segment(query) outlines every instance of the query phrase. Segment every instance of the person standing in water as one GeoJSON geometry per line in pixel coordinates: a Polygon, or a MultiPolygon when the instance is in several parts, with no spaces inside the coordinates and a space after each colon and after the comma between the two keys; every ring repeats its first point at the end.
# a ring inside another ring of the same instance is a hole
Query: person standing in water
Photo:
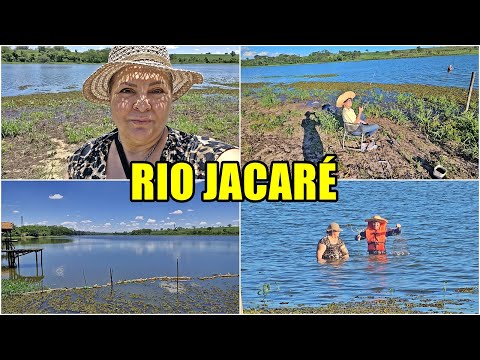
{"type": "Polygon", "coordinates": [[[329,260],[345,260],[349,258],[349,254],[345,244],[339,236],[341,229],[337,223],[331,223],[328,227],[326,231],[327,235],[318,242],[317,249],[317,263],[324,263],[329,260]]]}
{"type": "Polygon", "coordinates": [[[448,67],[447,71],[449,72],[453,71],[453,65],[450,64],[448,67]]]}
{"type": "Polygon", "coordinates": [[[367,223],[367,228],[363,231],[356,235],[356,240],[359,241],[363,239],[367,240],[369,254],[374,255],[382,255],[386,254],[386,249],[385,245],[387,236],[397,235],[401,233],[401,225],[396,223],[396,228],[391,229],[387,227],[388,220],[383,218],[377,214],[371,218],[365,220],[367,223]]]}

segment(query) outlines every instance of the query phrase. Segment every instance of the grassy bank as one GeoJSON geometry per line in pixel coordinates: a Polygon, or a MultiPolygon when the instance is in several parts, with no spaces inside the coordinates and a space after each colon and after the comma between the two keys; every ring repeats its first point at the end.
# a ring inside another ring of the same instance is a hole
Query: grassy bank
{"type": "Polygon", "coordinates": [[[253,66],[267,66],[319,63],[351,61],[374,60],[412,58],[438,56],[447,56],[478,55],[478,46],[456,46],[444,47],[422,48],[420,46],[414,49],[400,50],[396,50],[392,47],[391,51],[377,51],[373,52],[367,51],[363,52],[357,51],[341,51],[338,53],[331,53],[327,50],[313,52],[307,56],[291,55],[281,54],[277,56],[261,56],[257,55],[254,59],[246,59],[242,60],[242,67],[253,66]]]}
{"type": "MultiPolygon", "coordinates": [[[[66,158],[88,140],[97,137],[114,129],[114,125],[111,119],[109,106],[91,103],[85,100],[80,91],[62,93],[29,95],[2,98],[2,178],[7,179],[39,179],[66,178],[66,158]]],[[[221,89],[216,88],[194,89],[174,103],[168,126],[194,134],[209,136],[233,145],[239,145],[238,89],[221,89]]]]}
{"type": "MultiPolygon", "coordinates": [[[[323,104],[334,104],[339,94],[348,90],[354,90],[358,96],[354,99],[354,110],[363,103],[366,116],[375,123],[380,123],[383,128],[380,133],[384,135],[388,146],[394,143],[398,146],[397,152],[412,165],[416,166],[421,162],[415,160],[416,154],[407,154],[401,142],[421,140],[415,147],[424,147],[426,157],[429,153],[440,151],[432,161],[448,161],[447,157],[458,158],[471,164],[478,170],[477,162],[479,158],[478,149],[478,90],[473,91],[469,112],[464,112],[468,90],[459,88],[402,84],[398,85],[388,84],[351,83],[331,82],[299,82],[292,84],[280,84],[273,87],[263,83],[249,84],[242,84],[242,161],[253,160],[261,150],[257,145],[264,141],[267,134],[276,139],[277,144],[286,143],[306,130],[297,127],[304,117],[305,110],[316,111],[318,118],[315,122],[324,150],[328,148],[334,153],[342,152],[336,144],[340,144],[343,133],[342,117],[320,110],[323,104]],[[395,128],[388,133],[387,125],[395,128]],[[431,147],[430,144],[436,145],[438,149],[431,147]]],[[[452,164],[457,170],[461,171],[463,164],[452,164]]],[[[368,173],[357,177],[372,177],[368,173]]],[[[456,173],[450,173],[453,179],[456,173]]],[[[459,172],[457,176],[464,177],[459,172]]]]}
{"type": "Polygon", "coordinates": [[[21,279],[1,279],[1,284],[2,296],[4,295],[9,296],[7,295],[21,294],[34,291],[37,291],[41,289],[41,285],[36,282],[31,282],[21,279]]]}
{"type": "Polygon", "coordinates": [[[117,283],[112,287],[95,285],[91,287],[60,289],[51,289],[26,293],[6,294],[2,291],[2,313],[19,314],[43,314],[47,313],[60,314],[71,314],[75,313],[92,314],[142,314],[146,313],[157,314],[191,313],[222,314],[230,313],[239,314],[239,296],[238,275],[234,277],[218,277],[199,280],[188,280],[180,279],[178,286],[175,280],[147,279],[117,283]]]}

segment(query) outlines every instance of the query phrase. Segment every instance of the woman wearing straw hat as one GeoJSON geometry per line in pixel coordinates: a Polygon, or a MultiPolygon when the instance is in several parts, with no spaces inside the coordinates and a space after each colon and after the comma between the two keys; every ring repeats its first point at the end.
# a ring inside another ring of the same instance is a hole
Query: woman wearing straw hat
{"type": "Polygon", "coordinates": [[[386,254],[386,250],[385,245],[387,236],[397,235],[401,233],[401,225],[396,223],[396,228],[391,229],[387,227],[388,220],[378,215],[376,215],[371,218],[365,220],[367,223],[367,228],[356,236],[357,241],[363,239],[367,240],[369,254],[376,255],[382,255],[386,254]]]}
{"type": "Polygon", "coordinates": [[[345,260],[349,258],[349,254],[345,244],[339,236],[341,229],[337,223],[331,223],[328,227],[326,231],[327,235],[318,242],[317,249],[317,262],[324,263],[328,260],[338,260],[343,259],[345,260]]]}
{"type": "Polygon", "coordinates": [[[204,77],[199,73],[187,70],[176,69],[171,66],[169,55],[166,46],[114,46],[109,55],[108,62],[92,74],[83,84],[83,93],[87,100],[110,105],[112,117],[117,129],[89,142],[76,151],[68,160],[68,177],[75,179],[100,179],[111,178],[115,179],[130,178],[130,161],[145,161],[153,163],[159,161],[173,163],[180,161],[192,163],[197,178],[204,178],[205,161],[239,161],[239,152],[237,148],[211,138],[188,134],[168,127],[167,123],[172,104],[189,90],[193,85],[202,83],[204,77]]]}
{"type": "Polygon", "coordinates": [[[337,100],[336,106],[340,108],[343,107],[342,116],[344,123],[351,124],[358,124],[357,128],[351,132],[354,135],[360,135],[363,133],[370,137],[379,129],[379,124],[373,124],[369,125],[366,121],[365,115],[363,113],[364,107],[359,105],[358,112],[358,117],[352,107],[352,102],[356,95],[353,91],[347,91],[340,95],[337,100]]]}

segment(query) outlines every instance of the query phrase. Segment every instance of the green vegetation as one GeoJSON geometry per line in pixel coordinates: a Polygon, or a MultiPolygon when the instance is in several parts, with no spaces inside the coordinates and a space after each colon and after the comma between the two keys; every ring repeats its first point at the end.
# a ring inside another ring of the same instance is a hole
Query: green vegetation
{"type": "Polygon", "coordinates": [[[159,229],[161,230],[143,229],[135,230],[131,231],[130,235],[239,235],[239,227],[230,225],[225,227],[188,228],[176,227],[173,229],[159,229]]]}
{"type": "Polygon", "coordinates": [[[472,300],[465,299],[457,300],[436,300],[432,299],[418,300],[412,300],[397,298],[388,298],[386,299],[380,299],[348,302],[344,303],[332,303],[324,306],[314,307],[306,307],[306,306],[270,308],[264,304],[256,308],[245,309],[243,313],[250,314],[409,314],[440,313],[445,314],[450,313],[465,312],[461,310],[453,311],[457,306],[461,309],[463,304],[472,300]]]}
{"type": "Polygon", "coordinates": [[[90,314],[147,314],[201,313],[208,314],[239,314],[239,290],[238,277],[226,278],[216,278],[212,280],[192,280],[186,281],[180,280],[178,292],[176,282],[172,280],[153,280],[147,279],[120,284],[116,283],[113,288],[95,285],[91,287],[64,289],[51,289],[25,294],[6,294],[4,286],[2,286],[2,313],[19,314],[34,314],[38,313],[69,314],[75,313],[90,314]]]}
{"type": "Polygon", "coordinates": [[[328,62],[349,61],[372,60],[404,58],[455,55],[478,55],[478,47],[474,46],[456,46],[444,47],[422,48],[419,46],[415,49],[383,51],[370,52],[350,51],[339,51],[339,53],[332,53],[327,50],[313,52],[307,56],[281,54],[277,56],[273,57],[256,55],[253,59],[248,59],[242,60],[242,66],[257,66],[280,65],[315,63],[324,63],[328,62]]]}
{"type": "Polygon", "coordinates": [[[30,282],[23,279],[2,279],[1,284],[2,296],[7,295],[19,294],[27,292],[36,291],[41,289],[40,283],[36,282],[30,282]]]}
{"type": "Polygon", "coordinates": [[[172,229],[163,229],[158,230],[148,229],[140,229],[129,232],[102,233],[96,232],[74,230],[63,226],[29,225],[15,227],[12,233],[12,238],[38,237],[84,235],[102,235],[106,234],[113,235],[239,235],[239,227],[230,225],[222,227],[183,228],[181,227],[176,227],[172,229]]]}
{"type": "MultiPolygon", "coordinates": [[[[84,52],[72,51],[63,46],[56,46],[50,47],[44,46],[40,46],[36,49],[31,49],[27,46],[18,46],[14,49],[7,46],[2,46],[2,62],[7,63],[106,63],[108,60],[108,55],[111,49],[107,48],[100,50],[95,50],[91,49],[84,52]]],[[[188,64],[197,63],[207,64],[210,63],[239,63],[239,55],[232,51],[231,53],[219,54],[213,54],[209,53],[203,54],[171,54],[170,59],[172,63],[188,64]]]]}
{"type": "MultiPolygon", "coordinates": [[[[279,84],[275,88],[266,86],[262,84],[242,84],[242,97],[248,99],[252,99],[258,104],[253,111],[242,111],[244,122],[251,130],[270,131],[285,124],[285,119],[291,118],[293,114],[283,112],[279,115],[277,110],[283,103],[315,100],[322,104],[334,104],[337,97],[340,93],[349,90],[355,89],[357,96],[353,101],[355,110],[361,102],[365,107],[365,113],[367,117],[386,118],[400,124],[412,123],[433,143],[441,146],[449,153],[455,156],[460,156],[469,161],[477,162],[479,158],[478,139],[479,128],[478,119],[478,90],[473,91],[469,112],[464,112],[467,95],[467,90],[459,88],[403,84],[396,85],[390,84],[300,82],[292,84],[279,84]]],[[[341,130],[341,123],[338,117],[319,109],[316,111],[320,127],[325,133],[334,134],[341,130]]]]}
{"type": "MultiPolygon", "coordinates": [[[[66,158],[87,141],[109,132],[115,128],[108,105],[89,103],[79,91],[68,92],[7,97],[2,98],[1,120],[2,132],[2,177],[18,179],[46,179],[66,177],[66,158]],[[21,163],[22,167],[17,166],[21,163]]],[[[230,89],[210,87],[202,89],[192,89],[173,104],[168,126],[183,131],[204,136],[209,136],[232,145],[239,146],[239,128],[238,89],[230,89]]]]}

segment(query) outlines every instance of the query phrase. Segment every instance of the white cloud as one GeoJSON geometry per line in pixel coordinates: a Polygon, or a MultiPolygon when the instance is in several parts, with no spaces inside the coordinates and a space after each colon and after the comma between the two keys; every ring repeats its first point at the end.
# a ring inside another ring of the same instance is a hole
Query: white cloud
{"type": "Polygon", "coordinates": [[[170,220],[170,217],[166,217],[167,220],[170,220]]]}
{"type": "Polygon", "coordinates": [[[55,194],[53,195],[49,195],[49,199],[57,200],[58,199],[62,199],[63,197],[63,196],[59,194],[55,194]]]}
{"type": "Polygon", "coordinates": [[[49,222],[46,220],[40,222],[38,222],[37,225],[45,225],[49,222]]]}
{"type": "Polygon", "coordinates": [[[234,223],[238,223],[239,221],[239,219],[236,219],[231,221],[234,223]]]}
{"type": "Polygon", "coordinates": [[[267,56],[268,54],[268,52],[264,51],[257,54],[260,56],[267,56]]]}
{"type": "Polygon", "coordinates": [[[166,45],[166,48],[170,50],[178,49],[180,47],[178,46],[170,45],[166,45]]]}
{"type": "Polygon", "coordinates": [[[80,222],[86,224],[88,223],[91,223],[93,221],[89,220],[84,220],[80,222]]]}
{"type": "Polygon", "coordinates": [[[187,209],[188,212],[193,212],[195,210],[191,209],[187,209]]]}
{"type": "Polygon", "coordinates": [[[194,49],[194,51],[202,51],[199,49],[194,49]]]}
{"type": "Polygon", "coordinates": [[[180,215],[178,214],[183,214],[183,211],[181,210],[174,210],[176,211],[170,213],[168,214],[180,215]]]}
{"type": "Polygon", "coordinates": [[[122,222],[118,225],[126,225],[126,223],[124,222],[122,222]]]}
{"type": "Polygon", "coordinates": [[[135,220],[144,220],[144,217],[142,216],[137,216],[136,215],[135,220]]]}
{"type": "Polygon", "coordinates": [[[198,224],[201,226],[207,225],[207,222],[203,221],[198,224]]]}
{"type": "Polygon", "coordinates": [[[149,218],[146,223],[149,224],[156,223],[156,220],[154,219],[149,218]]]}
{"type": "Polygon", "coordinates": [[[222,223],[221,222],[217,222],[216,225],[221,225],[222,223]]]}
{"type": "Polygon", "coordinates": [[[253,51],[244,51],[243,53],[242,51],[242,55],[246,57],[254,57],[256,53],[253,51]]]}
{"type": "Polygon", "coordinates": [[[191,226],[193,224],[189,223],[184,224],[187,226],[191,226]]]}
{"type": "Polygon", "coordinates": [[[19,211],[17,210],[13,210],[12,213],[19,213],[19,211]]]}
{"type": "Polygon", "coordinates": [[[175,225],[175,222],[169,222],[164,224],[166,226],[171,226],[175,225]]]}
{"type": "Polygon", "coordinates": [[[111,223],[108,223],[108,222],[103,225],[105,226],[111,226],[111,223]]]}
{"type": "Polygon", "coordinates": [[[78,223],[76,222],[67,221],[60,224],[63,226],[74,226],[78,223]]]}

